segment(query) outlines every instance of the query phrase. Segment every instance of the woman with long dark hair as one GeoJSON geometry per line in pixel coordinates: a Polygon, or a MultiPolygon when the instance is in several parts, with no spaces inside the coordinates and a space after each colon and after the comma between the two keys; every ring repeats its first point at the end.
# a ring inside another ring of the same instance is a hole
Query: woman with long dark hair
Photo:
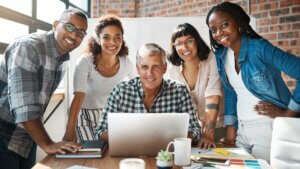
{"type": "Polygon", "coordinates": [[[246,13],[239,5],[228,2],[223,2],[213,7],[208,13],[206,20],[209,30],[211,46],[215,53],[219,74],[224,87],[225,101],[225,125],[227,125],[227,141],[234,142],[239,147],[243,147],[257,158],[269,160],[272,131],[273,119],[279,116],[296,116],[300,111],[300,58],[283,51],[276,47],[256,33],[249,24],[250,18],[246,13]],[[297,80],[295,89],[293,93],[290,92],[281,75],[281,71],[297,80]]]}

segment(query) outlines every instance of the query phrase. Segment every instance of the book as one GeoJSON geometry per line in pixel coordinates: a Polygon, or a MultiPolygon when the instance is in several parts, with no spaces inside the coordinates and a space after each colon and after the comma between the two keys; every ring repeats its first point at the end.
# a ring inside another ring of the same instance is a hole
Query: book
{"type": "Polygon", "coordinates": [[[81,151],[101,151],[101,147],[102,149],[105,143],[101,140],[81,140],[80,143],[82,145],[82,149],[78,150],[81,151]]]}
{"type": "Polygon", "coordinates": [[[241,148],[219,148],[215,151],[214,149],[204,150],[197,148],[192,148],[191,157],[191,159],[196,160],[198,160],[202,158],[217,159],[244,159],[242,160],[249,159],[254,159],[254,157],[245,150],[241,148]]]}
{"type": "Polygon", "coordinates": [[[102,156],[102,155],[106,149],[107,145],[104,141],[100,140],[84,140],[79,143],[82,145],[82,149],[74,153],[70,152],[68,152],[65,154],[56,154],[55,157],[58,158],[101,158],[102,156]]]}

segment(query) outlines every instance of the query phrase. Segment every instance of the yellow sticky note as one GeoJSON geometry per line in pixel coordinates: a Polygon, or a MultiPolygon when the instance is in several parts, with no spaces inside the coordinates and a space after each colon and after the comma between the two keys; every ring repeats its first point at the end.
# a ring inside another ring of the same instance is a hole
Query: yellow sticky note
{"type": "Polygon", "coordinates": [[[225,155],[229,155],[231,152],[225,149],[221,148],[215,148],[213,151],[220,154],[225,155]]]}

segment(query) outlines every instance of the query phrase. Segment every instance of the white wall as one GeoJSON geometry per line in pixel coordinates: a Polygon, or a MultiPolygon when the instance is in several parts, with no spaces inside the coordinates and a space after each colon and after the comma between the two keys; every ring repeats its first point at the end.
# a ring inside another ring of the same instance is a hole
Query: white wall
{"type": "Polygon", "coordinates": [[[208,33],[208,29],[205,23],[205,17],[153,17],[149,18],[135,18],[137,19],[125,18],[121,20],[123,24],[125,33],[124,38],[128,45],[130,52],[130,57],[134,62],[137,49],[144,43],[154,42],[162,46],[167,52],[169,49],[169,44],[171,39],[171,35],[175,27],[178,25],[186,22],[192,24],[199,32],[201,37],[208,43],[209,41],[208,33]]]}

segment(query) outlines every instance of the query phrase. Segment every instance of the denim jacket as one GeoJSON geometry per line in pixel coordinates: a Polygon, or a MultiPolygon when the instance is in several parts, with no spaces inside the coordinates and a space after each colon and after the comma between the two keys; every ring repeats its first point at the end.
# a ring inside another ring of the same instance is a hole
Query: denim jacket
{"type": "MultiPolygon", "coordinates": [[[[300,112],[300,58],[285,52],[274,46],[265,39],[251,38],[244,35],[242,37],[238,63],[240,67],[240,71],[243,82],[248,90],[255,96],[261,100],[268,101],[282,108],[287,109],[287,108],[295,112],[300,112]],[[287,75],[296,79],[296,87],[292,95],[284,82],[280,72],[282,71],[287,74],[287,75]]],[[[227,50],[227,48],[221,48],[216,51],[216,58],[219,75],[224,87],[225,103],[225,108],[224,125],[234,125],[237,129],[237,95],[233,88],[229,82],[225,70],[225,65],[227,50]]]]}

